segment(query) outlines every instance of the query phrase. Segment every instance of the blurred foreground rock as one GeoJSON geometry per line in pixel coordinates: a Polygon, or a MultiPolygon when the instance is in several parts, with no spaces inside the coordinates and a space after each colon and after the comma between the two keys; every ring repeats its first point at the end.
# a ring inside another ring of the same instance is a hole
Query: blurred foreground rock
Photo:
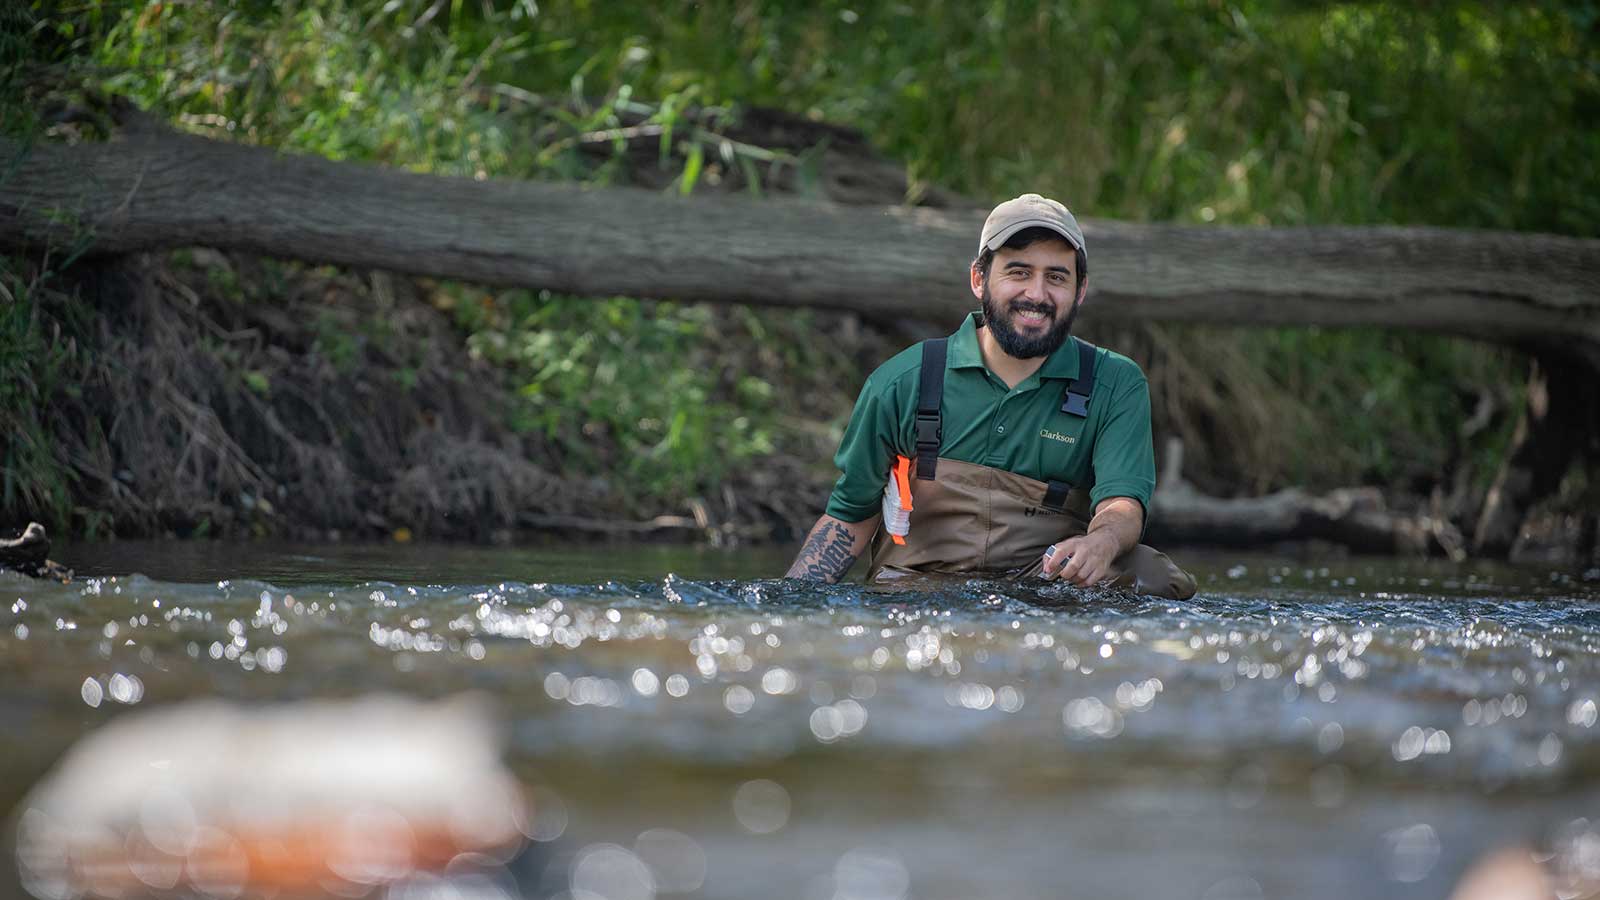
{"type": "MultiPolygon", "coordinates": [[[[521,786],[499,760],[500,741],[485,705],[469,698],[427,703],[395,697],[370,697],[348,701],[309,701],[260,708],[207,700],[119,717],[78,743],[22,803],[16,830],[18,871],[27,890],[37,897],[210,896],[360,896],[376,888],[455,877],[502,882],[509,878],[504,868],[526,845],[528,810],[521,786]]],[[[471,896],[510,896],[476,889],[471,896]]]]}

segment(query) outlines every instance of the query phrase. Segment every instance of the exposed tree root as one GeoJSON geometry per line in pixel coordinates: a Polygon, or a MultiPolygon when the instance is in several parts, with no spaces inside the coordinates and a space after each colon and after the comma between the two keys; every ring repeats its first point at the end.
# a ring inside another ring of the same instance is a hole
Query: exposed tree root
{"type": "MultiPolygon", "coordinates": [[[[606,480],[571,472],[560,449],[538,434],[518,434],[509,426],[517,399],[511,374],[472,358],[457,326],[425,300],[426,285],[377,273],[342,273],[199,250],[171,257],[129,256],[76,268],[54,294],[44,299],[58,315],[94,315],[78,325],[90,351],[74,385],[49,398],[56,448],[74,483],[77,531],[126,535],[381,537],[403,534],[443,539],[502,540],[524,530],[598,537],[622,535],[731,542],[788,538],[815,516],[833,478],[826,465],[834,436],[819,422],[848,410],[851,396],[804,391],[787,408],[819,424],[801,446],[735,473],[713,494],[670,509],[606,480]]],[[[751,359],[769,348],[734,341],[717,356],[734,374],[781,368],[783,361],[751,359]]],[[[856,337],[836,344],[849,352],[864,339],[852,316],[822,315],[820,329],[844,328],[856,337]]],[[[890,351],[876,345],[858,362],[867,365],[890,351]]],[[[602,459],[616,450],[596,446],[602,459]]]]}
{"type": "MultiPolygon", "coordinates": [[[[1600,458],[1600,395],[1594,391],[1594,371],[1580,361],[1546,353],[1530,363],[1526,405],[1500,469],[1486,499],[1472,538],[1475,553],[1503,558],[1512,551],[1533,506],[1555,493],[1574,460],[1600,458]]],[[[1584,536],[1585,550],[1593,541],[1584,536]]]]}
{"type": "Polygon", "coordinates": [[[70,581],[72,572],[59,564],[48,559],[50,544],[45,528],[37,522],[30,522],[19,537],[12,539],[0,539],[0,571],[10,569],[31,577],[70,581]]]}
{"type": "Polygon", "coordinates": [[[238,298],[231,302],[202,299],[191,278],[268,278],[261,263],[205,254],[200,265],[181,276],[148,257],[122,258],[79,273],[77,287],[99,312],[96,362],[78,397],[55,398],[77,427],[62,430],[68,459],[88,491],[87,502],[123,534],[277,534],[305,528],[384,535],[401,528],[442,537],[485,537],[494,530],[516,527],[519,514],[530,509],[568,513],[594,498],[539,465],[542,449],[503,429],[503,394],[493,373],[471,363],[449,323],[415,297],[382,312],[371,308],[375,296],[350,278],[299,270],[282,305],[238,298]],[[380,320],[394,332],[392,344],[418,353],[403,366],[359,329],[380,320]],[[317,328],[350,353],[342,362],[331,358],[317,328]],[[408,384],[396,375],[401,368],[413,375],[408,384]]]}

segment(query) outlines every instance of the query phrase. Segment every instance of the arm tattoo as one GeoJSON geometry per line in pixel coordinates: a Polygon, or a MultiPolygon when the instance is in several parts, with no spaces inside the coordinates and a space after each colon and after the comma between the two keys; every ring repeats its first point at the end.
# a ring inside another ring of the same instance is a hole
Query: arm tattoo
{"type": "Polygon", "coordinates": [[[834,583],[848,570],[860,554],[852,551],[854,540],[850,532],[835,522],[825,522],[811,534],[787,573],[787,577],[792,577],[834,583]]]}

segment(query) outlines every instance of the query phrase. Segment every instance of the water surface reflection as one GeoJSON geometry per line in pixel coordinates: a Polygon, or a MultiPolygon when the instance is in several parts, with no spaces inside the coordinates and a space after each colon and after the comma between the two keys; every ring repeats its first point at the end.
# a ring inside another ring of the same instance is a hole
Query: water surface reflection
{"type": "Polygon", "coordinates": [[[199,567],[160,557],[161,545],[141,548],[149,565],[86,553],[67,562],[95,576],[63,588],[0,575],[0,748],[6,755],[7,806],[72,740],[124,712],[206,695],[260,701],[391,692],[434,698],[472,690],[489,695],[509,733],[508,763],[531,792],[541,854],[529,884],[540,894],[844,897],[1444,896],[1471,859],[1507,842],[1540,846],[1553,873],[1600,879],[1600,573],[1227,558],[1201,568],[1202,595],[1187,603],[974,581],[935,590],[883,594],[854,584],[821,588],[754,576],[781,568],[779,555],[670,558],[672,550],[608,547],[585,553],[435,548],[214,552],[199,567]]]}

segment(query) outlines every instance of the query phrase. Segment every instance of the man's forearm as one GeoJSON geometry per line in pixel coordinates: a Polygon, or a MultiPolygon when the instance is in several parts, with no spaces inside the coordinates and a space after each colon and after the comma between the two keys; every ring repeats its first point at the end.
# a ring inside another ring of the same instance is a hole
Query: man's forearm
{"type": "Polygon", "coordinates": [[[1115,555],[1119,556],[1137,545],[1143,529],[1143,509],[1137,501],[1128,498],[1116,497],[1100,502],[1087,530],[1092,534],[1106,532],[1117,540],[1117,549],[1115,555]]]}
{"type": "Polygon", "coordinates": [[[822,581],[828,583],[837,582],[866,550],[877,527],[879,517],[875,516],[858,523],[847,522],[825,514],[817,522],[807,537],[798,555],[786,573],[786,577],[822,581]]]}

